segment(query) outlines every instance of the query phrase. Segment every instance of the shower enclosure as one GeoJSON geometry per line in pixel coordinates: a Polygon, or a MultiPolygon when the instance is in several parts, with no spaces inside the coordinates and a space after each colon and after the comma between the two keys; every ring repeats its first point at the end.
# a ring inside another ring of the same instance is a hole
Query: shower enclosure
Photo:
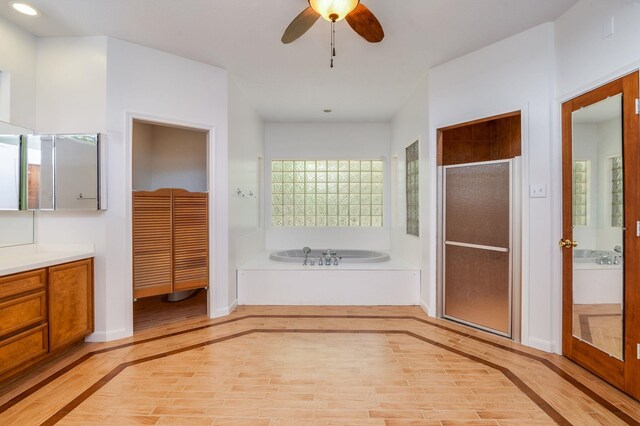
{"type": "Polygon", "coordinates": [[[518,187],[513,183],[518,166],[513,159],[444,166],[442,172],[442,309],[443,317],[508,337],[513,337],[514,291],[514,190],[518,187]]]}

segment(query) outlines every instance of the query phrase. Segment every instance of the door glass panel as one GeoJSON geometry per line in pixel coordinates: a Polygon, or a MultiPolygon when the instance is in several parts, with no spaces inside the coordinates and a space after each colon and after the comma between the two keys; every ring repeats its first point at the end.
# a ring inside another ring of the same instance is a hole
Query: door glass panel
{"type": "Polygon", "coordinates": [[[572,113],[573,209],[573,239],[579,246],[573,249],[573,301],[572,332],[575,337],[619,359],[623,359],[624,238],[623,230],[624,208],[624,169],[622,127],[622,95],[620,94],[576,111],[572,113]]]}
{"type": "Polygon", "coordinates": [[[446,278],[445,295],[445,314],[450,317],[481,326],[505,334],[509,334],[510,329],[509,253],[478,249],[451,245],[447,245],[445,255],[445,274],[446,278]]]}
{"type": "Polygon", "coordinates": [[[496,247],[509,247],[510,233],[510,178],[508,162],[448,168],[446,172],[446,186],[445,190],[446,204],[446,212],[445,231],[447,240],[496,247]]]}
{"type": "Polygon", "coordinates": [[[444,313],[445,317],[481,327],[506,336],[511,336],[511,196],[511,163],[503,161],[465,166],[450,166],[445,168],[444,207],[444,313]]]}

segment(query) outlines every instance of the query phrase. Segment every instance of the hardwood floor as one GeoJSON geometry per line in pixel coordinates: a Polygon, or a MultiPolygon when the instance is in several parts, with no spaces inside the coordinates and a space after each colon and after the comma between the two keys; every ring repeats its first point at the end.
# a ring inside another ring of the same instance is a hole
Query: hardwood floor
{"type": "Polygon", "coordinates": [[[610,355],[622,360],[623,343],[622,342],[623,331],[622,308],[621,304],[577,304],[573,306],[573,334],[584,341],[589,343],[610,355]]]}
{"type": "Polygon", "coordinates": [[[186,320],[201,319],[205,319],[207,314],[207,290],[199,289],[187,299],[177,302],[166,302],[167,295],[141,298],[134,302],[133,308],[134,331],[135,333],[153,328],[159,328],[186,320]]]}
{"type": "Polygon", "coordinates": [[[0,424],[146,424],[367,425],[430,425],[617,424],[640,425],[640,403],[613,388],[566,359],[536,351],[504,339],[447,322],[428,318],[417,307],[239,307],[230,317],[214,320],[199,317],[142,331],[132,338],[106,344],[87,344],[71,353],[68,359],[42,369],[37,374],[0,389],[0,424]]]}

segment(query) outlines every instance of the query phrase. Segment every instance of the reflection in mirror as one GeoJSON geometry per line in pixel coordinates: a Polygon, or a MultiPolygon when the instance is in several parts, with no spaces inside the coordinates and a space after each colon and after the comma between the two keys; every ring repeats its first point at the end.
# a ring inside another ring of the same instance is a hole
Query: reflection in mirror
{"type": "Polygon", "coordinates": [[[624,244],[623,231],[624,207],[623,177],[622,98],[620,94],[576,111],[572,114],[573,192],[573,239],[580,244],[573,251],[573,336],[619,359],[623,357],[624,244]]]}
{"type": "Polygon", "coordinates": [[[54,170],[53,139],[53,135],[31,135],[26,138],[27,142],[27,208],[30,210],[52,210],[54,207],[54,170]]]}
{"type": "Polygon", "coordinates": [[[20,165],[21,151],[20,136],[16,135],[0,135],[0,210],[19,210],[20,206],[20,165]]]}
{"type": "MultiPolygon", "coordinates": [[[[31,135],[31,130],[0,121],[0,210],[8,209],[15,210],[19,209],[20,187],[20,160],[19,135],[31,135]]],[[[34,240],[33,213],[22,211],[0,211],[0,247],[27,244],[32,244],[34,240]]]]}
{"type": "Polygon", "coordinates": [[[33,219],[33,212],[17,211],[0,211],[0,248],[5,247],[18,245],[31,244],[34,242],[33,219]]]}
{"type": "Polygon", "coordinates": [[[55,210],[98,210],[98,135],[92,134],[90,135],[55,135],[55,158],[54,162],[55,190],[55,210]]]}

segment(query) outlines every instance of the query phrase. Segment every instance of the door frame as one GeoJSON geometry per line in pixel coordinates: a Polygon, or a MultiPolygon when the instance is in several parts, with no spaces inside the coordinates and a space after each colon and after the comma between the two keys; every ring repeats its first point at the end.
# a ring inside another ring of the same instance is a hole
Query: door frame
{"type": "Polygon", "coordinates": [[[621,93],[623,94],[623,142],[625,205],[624,229],[625,255],[623,264],[624,270],[624,327],[623,362],[592,346],[573,337],[573,250],[562,250],[562,354],[627,393],[640,399],[640,361],[638,357],[640,334],[639,326],[640,320],[640,244],[636,228],[640,222],[640,188],[639,184],[640,172],[640,123],[636,108],[636,100],[639,96],[639,75],[637,71],[562,103],[562,238],[573,241],[572,142],[572,113],[582,108],[621,93]]]}

